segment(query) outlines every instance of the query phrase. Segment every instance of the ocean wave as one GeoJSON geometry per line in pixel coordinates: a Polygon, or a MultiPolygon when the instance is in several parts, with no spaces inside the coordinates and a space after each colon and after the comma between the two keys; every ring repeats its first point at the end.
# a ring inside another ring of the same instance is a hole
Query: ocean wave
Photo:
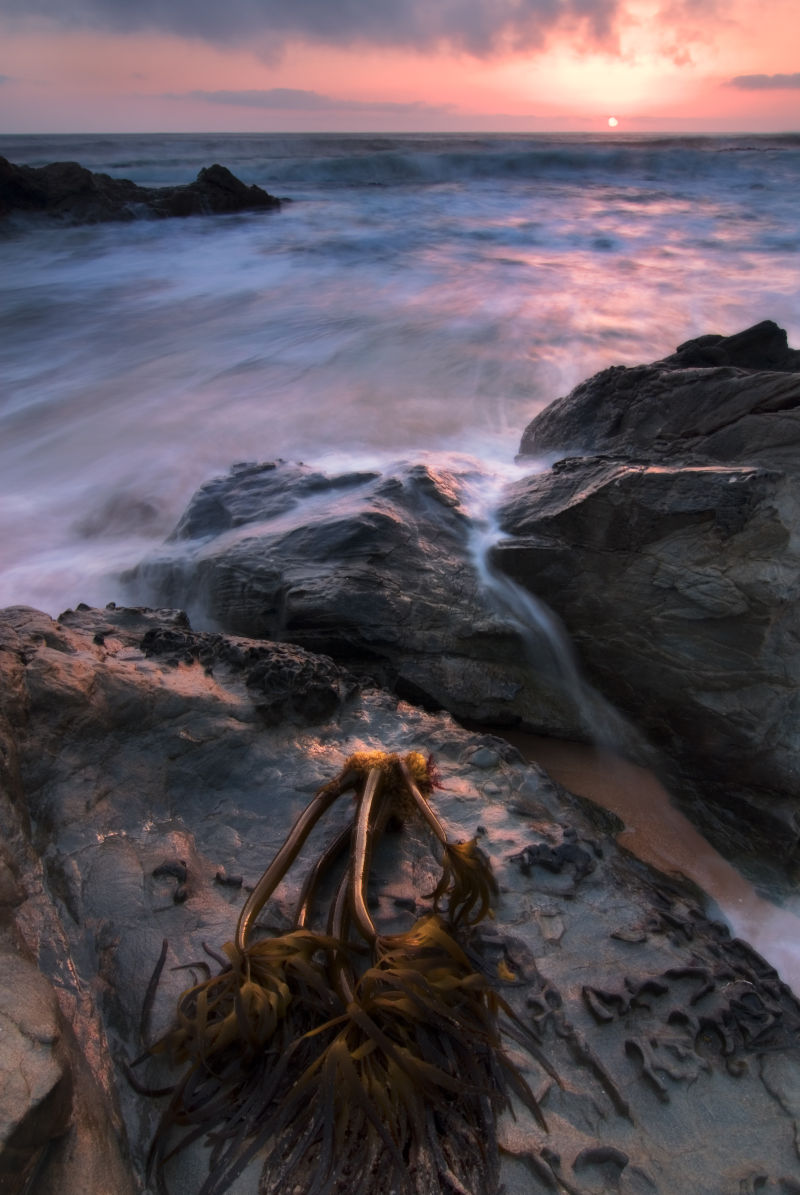
{"type": "Polygon", "coordinates": [[[685,184],[754,186],[763,182],[766,156],[771,177],[781,185],[800,182],[800,134],[735,137],[687,136],[594,136],[454,135],[383,136],[320,134],[189,134],[125,135],[0,136],[0,155],[36,166],[53,160],[77,160],[89,168],[154,186],[189,182],[201,167],[219,160],[245,180],[276,189],[421,186],[499,181],[548,182],[598,185],[685,184]]]}

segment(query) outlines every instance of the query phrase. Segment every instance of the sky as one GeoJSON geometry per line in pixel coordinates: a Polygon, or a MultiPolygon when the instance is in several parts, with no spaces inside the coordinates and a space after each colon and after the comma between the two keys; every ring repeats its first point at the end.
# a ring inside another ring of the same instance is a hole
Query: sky
{"type": "Polygon", "coordinates": [[[0,133],[242,131],[464,131],[771,132],[800,130],[800,4],[795,0],[0,0],[0,133]]]}

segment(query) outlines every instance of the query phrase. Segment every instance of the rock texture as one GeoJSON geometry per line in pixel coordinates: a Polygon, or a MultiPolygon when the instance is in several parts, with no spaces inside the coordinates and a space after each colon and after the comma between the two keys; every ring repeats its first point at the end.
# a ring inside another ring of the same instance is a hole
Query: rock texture
{"type": "Polygon", "coordinates": [[[632,367],[614,366],[580,384],[568,397],[555,401],[526,427],[519,450],[523,456],[623,456],[648,460],[696,458],[704,462],[737,463],[763,462],[791,467],[796,460],[800,431],[800,404],[797,375],[800,371],[800,351],[789,348],[785,331],[769,320],[730,337],[704,336],[681,345],[674,354],[654,364],[632,367]]]}
{"type": "MultiPolygon", "coordinates": [[[[4,924],[21,960],[0,970],[0,1014],[12,1004],[29,1063],[18,1051],[19,1035],[0,1033],[2,1072],[27,1075],[24,1098],[0,1102],[0,1173],[3,1191],[95,1195],[146,1190],[146,1156],[161,1104],[131,1086],[124,1066],[170,1021],[177,993],[193,980],[184,967],[231,938],[240,904],[312,792],[357,748],[432,751],[442,776],[434,801],[454,838],[478,835],[500,884],[495,918],[472,944],[520,1017],[537,1031],[559,1083],[535,1062],[518,1059],[541,1103],[548,1132],[524,1115],[502,1122],[502,1181],[508,1194],[739,1195],[744,1191],[791,1195],[800,1191],[800,1005],[767,964],[703,913],[693,892],[640,866],[615,845],[614,820],[570,796],[498,738],[470,735],[444,714],[428,715],[381,691],[356,691],[351,678],[328,659],[282,645],[193,631],[180,613],[82,608],[54,620],[25,608],[0,614],[0,804],[4,867],[0,879],[4,924]],[[151,1011],[143,1017],[149,980],[166,938],[168,956],[151,1011]]],[[[425,833],[411,825],[404,833],[399,865],[377,860],[372,913],[386,929],[399,928],[424,907],[435,874],[425,833]]],[[[206,1172],[207,1155],[200,1143],[165,1173],[173,1195],[197,1195],[206,1172]]],[[[261,916],[264,933],[283,930],[294,904],[297,884],[290,877],[261,916]]],[[[137,1082],[157,1086],[171,1077],[152,1059],[134,1068],[137,1082]]],[[[235,1182],[235,1195],[256,1195],[257,1165],[235,1182]]],[[[336,833],[336,808],[311,848],[336,833]]]]}
{"type": "Polygon", "coordinates": [[[533,669],[520,640],[520,620],[510,608],[498,606],[489,578],[481,579],[480,547],[482,492],[488,480],[476,464],[438,462],[427,464],[399,464],[382,472],[355,472],[329,476],[306,466],[279,462],[236,466],[228,476],[211,481],[196,494],[168,544],[130,577],[136,599],[183,607],[229,632],[288,641],[329,655],[397,692],[430,708],[445,708],[459,717],[502,724],[520,723],[569,738],[587,733],[587,713],[604,703],[589,693],[564,693],[547,638],[539,632],[533,669]]]}
{"type": "Polygon", "coordinates": [[[501,523],[508,536],[495,551],[496,564],[554,608],[564,622],[594,683],[669,753],[677,792],[690,801],[694,815],[728,854],[761,854],[794,864],[800,840],[798,765],[800,745],[800,499],[800,353],[788,348],[784,331],[767,321],[734,337],[702,337],[655,365],[605,370],[536,417],[523,436],[521,452],[556,462],[512,488],[503,505],[501,523]]]}
{"type": "Polygon", "coordinates": [[[244,184],[226,168],[217,164],[202,169],[190,185],[146,189],[126,179],[114,178],[104,173],[94,173],[74,162],[59,162],[40,167],[15,165],[0,156],[0,220],[13,214],[43,216],[69,223],[93,223],[130,220],[144,216],[152,218],[177,217],[215,213],[220,214],[280,208],[281,201],[257,186],[244,184]]]}

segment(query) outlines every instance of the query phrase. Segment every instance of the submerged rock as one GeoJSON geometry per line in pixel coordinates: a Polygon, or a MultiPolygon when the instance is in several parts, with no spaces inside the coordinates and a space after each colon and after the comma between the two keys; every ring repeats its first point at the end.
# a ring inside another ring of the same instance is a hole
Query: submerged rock
{"type": "Polygon", "coordinates": [[[669,753],[678,792],[715,842],[728,853],[797,862],[800,839],[797,756],[800,749],[800,455],[800,353],[788,348],[784,331],[768,321],[733,337],[701,337],[655,365],[605,370],[538,415],[523,434],[521,452],[557,461],[548,469],[510,488],[499,517],[508,537],[494,551],[497,565],[550,605],[563,620],[594,683],[669,753]]]}
{"type": "MultiPolygon", "coordinates": [[[[147,1154],[163,1103],[134,1089],[125,1068],[171,1022],[178,992],[184,990],[233,934],[240,905],[315,789],[335,775],[352,751],[377,748],[434,754],[440,786],[431,798],[452,839],[478,838],[499,883],[494,919],[475,931],[469,948],[525,1026],[534,1031],[556,1080],[533,1058],[514,1056],[542,1107],[547,1131],[522,1109],[501,1121],[501,1184],[510,1195],[545,1192],[735,1195],[743,1190],[789,1193],[797,1187],[800,1104],[800,1005],[764,960],[706,916],[688,885],[666,880],[616,847],[614,819],[563,791],[500,739],[466,733],[445,714],[428,715],[379,690],[357,692],[328,660],[300,656],[299,683],[310,674],[336,686],[336,705],[313,712],[289,702],[281,725],[265,724],[252,671],[274,651],[285,660],[285,645],[194,632],[177,612],[83,608],[54,619],[24,608],[0,613],[1,829],[12,877],[5,885],[7,916],[42,975],[18,983],[42,994],[50,1020],[40,1034],[56,1050],[59,1031],[82,1043],[85,1071],[72,1064],[73,1104],[49,1124],[58,1146],[40,1158],[35,1191],[94,1195],[145,1188],[147,1154]],[[91,1140],[100,1159],[113,1152],[125,1172],[88,1167],[76,1148],[89,1119],[78,1112],[94,1090],[105,1094],[91,1140]],[[166,939],[167,963],[155,993],[147,988],[166,939]],[[242,876],[241,889],[220,879],[242,876]]],[[[401,930],[427,908],[437,869],[425,828],[411,820],[375,858],[370,913],[387,933],[401,930]]],[[[196,1195],[208,1173],[209,1151],[200,1142],[165,1166],[172,1195],[196,1195]]],[[[293,870],[259,918],[263,934],[282,932],[294,914],[299,882],[293,870]]],[[[301,868],[334,837],[350,810],[336,806],[300,856],[301,868]]],[[[159,1088],[177,1077],[163,1059],[151,1058],[133,1069],[137,1084],[159,1088]]],[[[236,1195],[256,1195],[258,1159],[235,1182],[236,1195]]],[[[0,988],[14,984],[14,969],[3,969],[0,988]]],[[[367,1175],[357,1195],[375,1195],[367,1175]]]]}
{"type": "Polygon", "coordinates": [[[112,221],[126,221],[145,216],[155,218],[277,209],[282,201],[255,185],[247,186],[225,167],[217,164],[202,169],[191,184],[156,188],[140,186],[129,180],[92,172],[74,162],[59,162],[40,167],[13,164],[0,156],[0,220],[13,214],[46,216],[68,223],[94,223],[112,221]]]}

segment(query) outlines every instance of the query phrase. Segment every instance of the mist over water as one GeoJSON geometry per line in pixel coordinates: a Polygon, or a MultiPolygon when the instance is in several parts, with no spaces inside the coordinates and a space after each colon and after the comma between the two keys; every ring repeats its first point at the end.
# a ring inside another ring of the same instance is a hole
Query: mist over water
{"type": "Polygon", "coordinates": [[[124,597],[115,576],[168,534],[195,488],[239,460],[300,459],[322,465],[331,456],[363,464],[438,450],[472,453],[492,467],[512,461],[523,428],[535,412],[601,367],[655,360],[692,335],[733,332],[763,318],[774,318],[800,343],[799,236],[794,200],[800,181],[800,141],[796,138],[674,139],[550,137],[175,136],[1,137],[0,155],[32,164],[68,159],[146,184],[186,182],[212,160],[292,201],[276,214],[11,231],[0,238],[0,604],[29,603],[54,613],[81,600],[101,604],[124,597]]]}

